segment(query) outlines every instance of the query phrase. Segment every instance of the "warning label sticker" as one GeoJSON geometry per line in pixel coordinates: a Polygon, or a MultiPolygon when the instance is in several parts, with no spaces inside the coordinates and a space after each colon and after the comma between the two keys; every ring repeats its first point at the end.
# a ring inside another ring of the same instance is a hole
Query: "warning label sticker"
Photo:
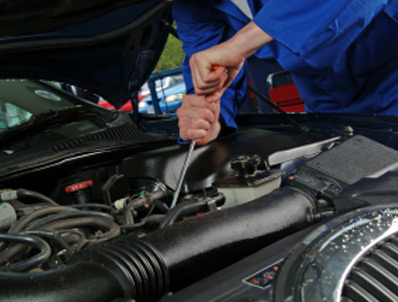
{"type": "Polygon", "coordinates": [[[262,269],[249,277],[242,280],[243,283],[263,289],[264,289],[270,285],[271,285],[281,264],[283,260],[282,258],[281,260],[279,260],[273,264],[263,269],[262,269]]]}

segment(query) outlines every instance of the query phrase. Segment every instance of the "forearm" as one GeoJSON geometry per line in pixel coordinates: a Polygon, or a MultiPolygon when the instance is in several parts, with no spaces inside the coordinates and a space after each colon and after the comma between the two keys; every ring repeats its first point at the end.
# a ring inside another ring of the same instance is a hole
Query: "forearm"
{"type": "Polygon", "coordinates": [[[274,40],[272,37],[265,32],[252,21],[236,33],[231,39],[227,41],[229,47],[231,47],[235,53],[244,58],[246,58],[253,54],[255,51],[264,45],[274,40]]]}

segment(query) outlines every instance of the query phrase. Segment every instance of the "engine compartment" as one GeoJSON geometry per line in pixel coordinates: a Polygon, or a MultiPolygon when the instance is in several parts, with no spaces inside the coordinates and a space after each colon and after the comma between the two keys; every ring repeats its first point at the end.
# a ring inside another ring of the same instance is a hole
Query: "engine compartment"
{"type": "Polygon", "coordinates": [[[0,248],[1,281],[0,298],[5,299],[14,298],[18,301],[27,301],[38,295],[41,301],[118,301],[123,298],[138,301],[156,301],[214,273],[267,246],[313,225],[354,209],[375,203],[360,182],[369,182],[394,195],[393,180],[380,184],[382,178],[395,176],[398,160],[397,151],[360,135],[332,136],[324,134],[302,133],[286,133],[256,128],[247,128],[230,138],[214,142],[207,146],[195,149],[189,167],[181,195],[175,208],[169,207],[188,146],[171,144],[138,150],[127,156],[125,151],[108,156],[70,162],[66,165],[44,167],[33,172],[2,180],[0,222],[2,244],[0,248]],[[70,288],[68,293],[55,292],[66,285],[70,288]],[[32,280],[41,285],[37,289],[28,284],[32,280]]]}

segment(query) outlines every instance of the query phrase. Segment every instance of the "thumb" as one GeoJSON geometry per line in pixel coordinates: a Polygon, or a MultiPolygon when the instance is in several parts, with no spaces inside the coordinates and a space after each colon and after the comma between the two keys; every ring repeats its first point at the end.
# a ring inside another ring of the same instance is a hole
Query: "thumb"
{"type": "Polygon", "coordinates": [[[220,88],[224,90],[232,83],[232,82],[235,78],[239,72],[243,65],[244,64],[240,64],[239,66],[228,68],[226,72],[226,76],[224,81],[223,82],[223,86],[220,88]]]}
{"type": "Polygon", "coordinates": [[[214,73],[219,80],[219,83],[218,88],[220,88],[224,86],[224,84],[228,77],[228,70],[226,67],[217,65],[214,65],[213,68],[214,73]]]}

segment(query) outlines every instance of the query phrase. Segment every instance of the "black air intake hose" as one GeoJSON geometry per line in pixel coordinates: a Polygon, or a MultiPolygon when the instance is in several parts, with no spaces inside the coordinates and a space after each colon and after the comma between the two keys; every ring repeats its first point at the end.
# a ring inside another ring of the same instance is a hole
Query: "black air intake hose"
{"type": "Polygon", "coordinates": [[[190,218],[167,227],[150,234],[143,239],[157,248],[163,256],[169,271],[170,279],[170,290],[177,290],[219,269],[237,261],[246,256],[302,228],[307,225],[306,212],[315,207],[313,198],[302,191],[291,187],[286,187],[248,203],[218,211],[214,211],[195,218],[190,218]]]}
{"type": "Polygon", "coordinates": [[[169,290],[176,290],[224,266],[228,265],[266,245],[306,225],[306,211],[314,207],[313,199],[303,192],[294,188],[283,188],[257,200],[235,207],[209,213],[198,217],[190,218],[150,234],[140,239],[130,236],[124,236],[101,243],[86,250],[73,259],[74,264],[66,268],[38,274],[35,278],[40,282],[31,282],[31,274],[16,274],[13,279],[0,275],[0,301],[34,302],[39,301],[52,302],[83,301],[88,302],[111,301],[119,297],[133,298],[137,302],[157,301],[169,290]]]}
{"type": "Polygon", "coordinates": [[[109,302],[125,294],[121,291],[120,284],[113,273],[97,264],[89,263],[79,263],[60,269],[38,273],[0,273],[0,301],[25,302],[80,302],[87,301],[109,302]]]}

